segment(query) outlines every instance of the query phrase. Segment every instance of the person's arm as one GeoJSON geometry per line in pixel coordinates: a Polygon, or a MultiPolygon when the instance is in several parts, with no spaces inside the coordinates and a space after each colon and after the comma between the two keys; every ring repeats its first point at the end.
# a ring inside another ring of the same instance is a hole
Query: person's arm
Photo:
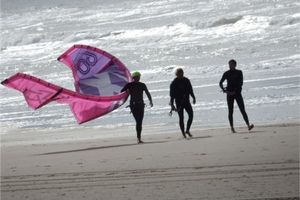
{"type": "Polygon", "coordinates": [[[128,90],[128,83],[121,89],[121,93],[128,90]]]}
{"type": "Polygon", "coordinates": [[[240,83],[239,84],[241,88],[243,84],[243,74],[241,70],[240,72],[240,83]]]}
{"type": "Polygon", "coordinates": [[[197,103],[196,102],[196,99],[194,94],[192,85],[191,84],[190,80],[188,80],[189,88],[189,92],[191,96],[193,99],[193,104],[197,103]]]}
{"type": "Polygon", "coordinates": [[[151,108],[152,106],[153,108],[153,104],[151,95],[147,88],[146,84],[144,90],[149,100],[151,108]]]}
{"type": "Polygon", "coordinates": [[[175,92],[174,87],[174,83],[173,81],[170,85],[170,105],[172,110],[175,110],[174,102],[175,98],[175,93],[174,95],[175,92]]]}
{"type": "Polygon", "coordinates": [[[225,73],[224,73],[219,83],[219,85],[223,92],[225,93],[226,91],[223,85],[223,82],[226,80],[225,73]]]}
{"type": "Polygon", "coordinates": [[[236,92],[239,93],[241,92],[243,83],[243,74],[241,70],[240,72],[238,82],[238,88],[235,89],[236,92]]]}

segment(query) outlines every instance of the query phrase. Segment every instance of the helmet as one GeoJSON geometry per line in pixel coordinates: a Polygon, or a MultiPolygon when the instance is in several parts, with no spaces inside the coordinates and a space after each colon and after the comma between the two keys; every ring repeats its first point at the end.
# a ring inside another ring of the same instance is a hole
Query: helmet
{"type": "Polygon", "coordinates": [[[141,76],[140,72],[136,71],[132,73],[132,78],[139,77],[141,76]]]}

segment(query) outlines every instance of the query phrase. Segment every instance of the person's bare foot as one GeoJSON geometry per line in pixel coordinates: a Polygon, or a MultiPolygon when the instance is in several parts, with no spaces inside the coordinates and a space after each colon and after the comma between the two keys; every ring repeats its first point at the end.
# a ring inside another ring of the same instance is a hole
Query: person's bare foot
{"type": "Polygon", "coordinates": [[[237,133],[236,132],[234,128],[231,128],[231,132],[233,133],[237,133]]]}
{"type": "Polygon", "coordinates": [[[186,133],[191,139],[193,136],[188,130],[186,133]]]}
{"type": "Polygon", "coordinates": [[[254,128],[254,124],[252,124],[248,126],[248,131],[252,130],[254,128]]]}
{"type": "Polygon", "coordinates": [[[141,140],[138,140],[138,144],[140,144],[145,143],[141,140]]]}

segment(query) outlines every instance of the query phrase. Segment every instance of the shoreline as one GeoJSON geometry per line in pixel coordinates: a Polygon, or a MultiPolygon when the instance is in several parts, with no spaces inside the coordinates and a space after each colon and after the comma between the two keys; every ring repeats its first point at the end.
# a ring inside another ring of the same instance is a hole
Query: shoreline
{"type": "MultiPolygon", "coordinates": [[[[65,143],[85,141],[98,139],[109,140],[135,137],[135,126],[127,126],[123,127],[114,129],[105,129],[89,127],[81,127],[73,129],[68,129],[62,128],[55,130],[31,129],[17,129],[17,134],[15,132],[16,130],[10,130],[11,133],[7,133],[0,135],[0,146],[31,145],[47,144],[60,143],[65,143]],[[121,132],[121,131],[125,132],[125,136],[119,133],[114,135],[112,134],[101,135],[102,132],[121,132]],[[44,138],[40,140],[33,140],[38,137],[44,138]],[[59,133],[63,133],[60,136],[59,133]],[[21,137],[24,140],[20,140],[21,137]],[[32,136],[29,134],[33,134],[32,136]]],[[[180,131],[178,124],[174,124],[176,128],[169,126],[163,130],[164,126],[155,126],[150,128],[151,125],[144,125],[143,127],[142,138],[147,136],[174,135],[178,134],[178,136],[181,136],[180,131]],[[157,131],[153,134],[153,129],[157,131]]],[[[295,121],[291,121],[283,123],[274,123],[274,122],[258,124],[254,124],[255,126],[254,131],[256,127],[270,127],[293,126],[298,126],[300,122],[295,121]]],[[[192,124],[192,135],[195,131],[196,133],[203,132],[213,130],[219,130],[221,129],[228,130],[228,133],[231,133],[229,126],[211,127],[199,127],[194,128],[192,124]]],[[[247,130],[246,126],[236,126],[236,131],[243,131],[247,130]]]]}

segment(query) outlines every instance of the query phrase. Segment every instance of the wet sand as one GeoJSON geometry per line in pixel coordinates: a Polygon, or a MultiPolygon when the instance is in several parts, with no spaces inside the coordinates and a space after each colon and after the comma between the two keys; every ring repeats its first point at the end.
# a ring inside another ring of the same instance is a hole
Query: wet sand
{"type": "Polygon", "coordinates": [[[115,200],[131,199],[144,200],[167,199],[288,199],[299,199],[299,124],[276,124],[256,127],[250,134],[245,128],[237,129],[238,133],[232,134],[229,129],[193,130],[194,139],[183,140],[178,133],[143,136],[145,143],[138,145],[134,136],[130,137],[67,141],[56,143],[47,143],[19,145],[8,145],[2,144],[1,151],[1,200],[48,199],[67,199],[78,200],[83,199],[104,200],[111,199],[115,200]]]}

